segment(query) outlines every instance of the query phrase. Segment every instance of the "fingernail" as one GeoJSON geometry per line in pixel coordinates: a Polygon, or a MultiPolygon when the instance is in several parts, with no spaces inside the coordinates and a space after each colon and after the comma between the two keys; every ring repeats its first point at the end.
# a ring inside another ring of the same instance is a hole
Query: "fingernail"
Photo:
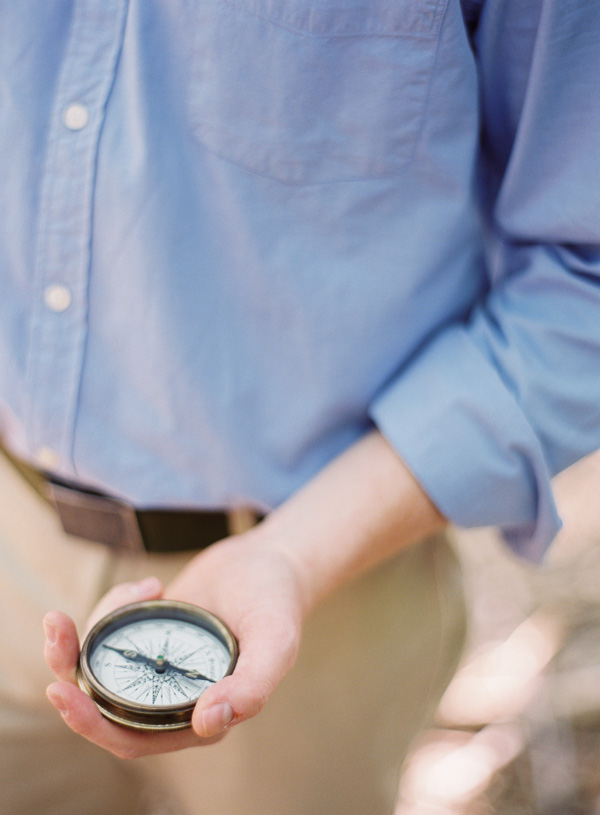
{"type": "Polygon", "coordinates": [[[44,619],[44,629],[46,638],[49,644],[53,646],[56,642],[57,636],[57,630],[55,625],[48,621],[44,619]]]}
{"type": "Polygon", "coordinates": [[[160,582],[157,577],[151,576],[131,585],[130,590],[133,595],[143,595],[149,593],[158,591],[160,587],[160,582]]]}
{"type": "Polygon", "coordinates": [[[233,719],[234,715],[233,709],[229,703],[223,703],[213,706],[202,712],[202,724],[205,737],[211,737],[216,735],[222,731],[226,726],[230,724],[233,719]]]}
{"type": "Polygon", "coordinates": [[[61,694],[49,688],[46,692],[47,697],[54,707],[64,716],[67,712],[67,707],[65,702],[61,694]]]}

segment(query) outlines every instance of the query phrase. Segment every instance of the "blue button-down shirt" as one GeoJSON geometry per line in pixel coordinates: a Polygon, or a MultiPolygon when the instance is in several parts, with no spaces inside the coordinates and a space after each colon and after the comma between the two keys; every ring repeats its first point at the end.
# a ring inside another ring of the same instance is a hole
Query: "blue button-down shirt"
{"type": "Polygon", "coordinates": [[[453,0],[57,0],[0,0],[0,429],[7,445],[32,462],[144,506],[256,506],[264,511],[278,504],[375,423],[385,434],[447,517],[465,526],[497,524],[523,555],[539,558],[559,526],[549,484],[551,475],[600,444],[600,101],[600,4],[589,0],[488,0],[484,3],[453,0]]]}

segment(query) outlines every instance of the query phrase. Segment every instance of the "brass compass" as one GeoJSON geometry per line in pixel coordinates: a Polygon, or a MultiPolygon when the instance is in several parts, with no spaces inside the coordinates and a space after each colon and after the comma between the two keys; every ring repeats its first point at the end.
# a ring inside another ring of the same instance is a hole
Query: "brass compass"
{"type": "Polygon", "coordinates": [[[175,730],[189,727],[196,701],[207,688],[233,671],[238,655],[237,643],[229,628],[212,613],[190,604],[167,600],[155,600],[137,603],[120,608],[100,620],[88,634],[82,647],[77,674],[80,687],[91,696],[104,716],[124,726],[136,729],[156,731],[175,730]]]}

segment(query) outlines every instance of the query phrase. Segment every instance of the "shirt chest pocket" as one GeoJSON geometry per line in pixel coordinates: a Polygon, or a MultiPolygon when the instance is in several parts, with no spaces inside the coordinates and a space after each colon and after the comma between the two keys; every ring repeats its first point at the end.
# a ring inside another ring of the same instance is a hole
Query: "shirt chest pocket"
{"type": "Polygon", "coordinates": [[[206,149],[252,172],[288,184],[304,184],[383,177],[399,173],[412,154],[417,141],[445,0],[207,0],[198,2],[193,10],[196,34],[189,87],[189,101],[193,133],[206,149]]]}

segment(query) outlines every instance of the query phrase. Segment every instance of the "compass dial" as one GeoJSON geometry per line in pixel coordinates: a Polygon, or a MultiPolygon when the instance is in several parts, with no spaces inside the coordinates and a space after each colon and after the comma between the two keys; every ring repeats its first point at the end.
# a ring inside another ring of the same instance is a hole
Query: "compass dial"
{"type": "Polygon", "coordinates": [[[82,648],[78,677],[80,685],[95,701],[104,715],[130,727],[145,729],[177,729],[189,726],[195,701],[209,687],[232,671],[237,657],[237,647],[229,629],[213,615],[194,606],[168,601],[149,601],[128,606],[108,615],[92,629],[82,648]]]}

